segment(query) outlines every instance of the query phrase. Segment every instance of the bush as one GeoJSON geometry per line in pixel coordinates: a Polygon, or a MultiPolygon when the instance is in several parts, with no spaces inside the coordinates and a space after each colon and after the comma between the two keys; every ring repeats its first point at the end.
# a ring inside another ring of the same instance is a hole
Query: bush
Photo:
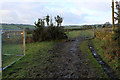
{"type": "Polygon", "coordinates": [[[28,34],[32,34],[33,32],[33,30],[26,30],[27,35],[28,34]]]}
{"type": "MultiPolygon", "coordinates": [[[[57,26],[54,26],[52,22],[52,18],[51,20],[51,24],[46,27],[45,28],[45,24],[44,20],[46,19],[38,19],[38,20],[37,24],[35,21],[36,28],[33,33],[33,39],[35,42],[40,41],[50,40],[63,39],[67,38],[67,36],[64,31],[63,27],[61,27],[62,20],[61,22],[61,20],[62,18],[57,16],[57,19],[56,17],[54,18],[58,20],[55,22],[57,22],[57,26]]],[[[46,21],[48,25],[49,23],[49,18],[47,14],[47,20],[46,21]]]]}
{"type": "Polygon", "coordinates": [[[33,39],[33,37],[31,36],[27,36],[25,41],[27,42],[25,43],[30,43],[34,42],[33,39]]]}
{"type": "Polygon", "coordinates": [[[63,28],[61,27],[50,27],[48,28],[48,32],[50,35],[51,39],[63,39],[67,38],[67,35],[65,33],[63,28]]]}
{"type": "Polygon", "coordinates": [[[64,29],[60,27],[49,27],[47,28],[42,28],[44,29],[39,28],[35,29],[33,33],[33,39],[35,42],[38,41],[53,40],[59,39],[63,39],[67,38],[66,34],[64,33],[64,29]]]}
{"type": "Polygon", "coordinates": [[[46,37],[47,32],[46,34],[47,30],[46,32],[45,28],[36,28],[33,33],[33,39],[35,42],[38,41],[43,41],[47,38],[46,37]]]}

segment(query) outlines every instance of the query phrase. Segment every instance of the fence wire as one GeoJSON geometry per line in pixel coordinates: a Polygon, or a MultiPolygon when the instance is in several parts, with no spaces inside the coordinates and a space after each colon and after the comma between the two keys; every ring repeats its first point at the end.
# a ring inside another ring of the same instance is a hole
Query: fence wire
{"type": "Polygon", "coordinates": [[[3,68],[4,68],[9,65],[16,61],[23,56],[23,30],[2,30],[2,58],[3,62],[2,60],[3,64],[3,68]]]}

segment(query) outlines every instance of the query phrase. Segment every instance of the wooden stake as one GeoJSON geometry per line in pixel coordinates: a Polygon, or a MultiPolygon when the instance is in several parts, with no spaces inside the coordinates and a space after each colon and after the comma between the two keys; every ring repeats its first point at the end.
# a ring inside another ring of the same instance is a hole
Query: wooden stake
{"type": "Polygon", "coordinates": [[[25,32],[23,28],[23,54],[25,57],[25,32]]]}

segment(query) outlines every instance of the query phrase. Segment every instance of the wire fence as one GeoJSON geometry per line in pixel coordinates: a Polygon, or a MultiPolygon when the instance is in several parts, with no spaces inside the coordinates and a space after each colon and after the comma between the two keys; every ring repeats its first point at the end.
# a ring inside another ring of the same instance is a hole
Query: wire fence
{"type": "Polygon", "coordinates": [[[25,37],[24,30],[2,30],[2,70],[6,69],[8,67],[20,59],[24,56],[25,56],[25,37]]]}

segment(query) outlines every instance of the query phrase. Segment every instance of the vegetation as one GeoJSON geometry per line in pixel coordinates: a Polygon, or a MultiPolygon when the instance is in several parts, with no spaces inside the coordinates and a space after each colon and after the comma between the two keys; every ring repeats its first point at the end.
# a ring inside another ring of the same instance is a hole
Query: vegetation
{"type": "MultiPolygon", "coordinates": [[[[113,32],[115,32],[114,36],[113,40],[114,38],[114,41],[116,41],[119,47],[119,48],[120,49],[120,5],[118,1],[116,1],[116,6],[117,12],[115,12],[116,14],[115,20],[116,20],[118,25],[116,27],[118,28],[113,32]]],[[[120,50],[119,50],[119,52],[120,52],[120,51],[120,50]]],[[[120,53],[119,53],[119,56],[120,54],[120,53]]]]}
{"type": "MultiPolygon", "coordinates": [[[[31,43],[26,45],[26,56],[21,59],[21,60],[17,62],[13,65],[5,70],[3,73],[3,78],[48,78],[47,75],[48,74],[46,70],[52,71],[54,69],[54,71],[56,71],[54,67],[53,69],[53,66],[51,66],[51,61],[55,59],[51,57],[55,55],[54,53],[49,53],[53,48],[53,47],[56,42],[50,41],[44,41],[46,42],[41,42],[31,43]]],[[[84,42],[80,44],[80,50],[82,50],[82,54],[85,55],[86,59],[88,59],[88,62],[87,60],[86,64],[90,64],[91,70],[89,71],[96,70],[98,71],[95,73],[105,78],[107,78],[106,74],[102,72],[105,72],[102,69],[101,64],[100,66],[96,60],[95,60],[90,51],[88,48],[88,41],[84,41],[84,42]]],[[[70,33],[73,38],[76,37],[81,37],[83,36],[90,37],[92,36],[92,32],[87,30],[85,31],[78,31],[77,34],[80,34],[76,36],[76,32],[70,32],[70,33]]]]}
{"type": "Polygon", "coordinates": [[[119,28],[120,20],[120,5],[118,1],[116,1],[116,9],[117,11],[115,13],[116,15],[115,19],[117,22],[119,28]]]}
{"type": "Polygon", "coordinates": [[[97,49],[98,54],[99,54],[106,63],[119,75],[120,75],[120,60],[119,62],[120,56],[120,50],[119,52],[120,49],[116,41],[112,39],[114,36],[112,33],[112,29],[110,28],[103,28],[105,29],[100,29],[95,31],[96,38],[92,40],[92,41],[94,45],[95,49],[97,49]]]}
{"type": "MultiPolygon", "coordinates": [[[[106,74],[104,72],[101,66],[93,56],[89,48],[88,47],[88,40],[83,41],[82,44],[81,42],[79,47],[81,51],[82,56],[83,55],[84,55],[86,62],[85,64],[89,64],[91,69],[90,71],[93,72],[94,69],[98,70],[96,71],[98,72],[95,71],[96,74],[99,75],[104,78],[108,78],[106,74]]],[[[90,30],[82,30],[80,31],[71,31],[69,32],[69,36],[72,38],[85,37],[89,38],[90,40],[93,36],[93,32],[90,30]]]]}
{"type": "Polygon", "coordinates": [[[70,31],[69,33],[69,37],[72,38],[82,37],[91,38],[93,37],[93,32],[90,30],[83,30],[79,31],[70,31]]]}
{"type": "Polygon", "coordinates": [[[7,66],[21,57],[22,56],[15,56],[18,55],[23,55],[23,45],[21,44],[3,44],[3,49],[2,47],[3,53],[3,67],[7,66]]]}
{"type": "Polygon", "coordinates": [[[49,18],[49,15],[47,15],[45,21],[46,19],[47,25],[48,27],[49,25],[49,20],[50,22],[49,18]]]}
{"type": "MultiPolygon", "coordinates": [[[[95,73],[97,74],[95,75],[99,75],[104,78],[108,78],[106,74],[103,70],[102,67],[93,56],[89,48],[88,47],[88,40],[86,40],[82,42],[79,47],[80,47],[81,52],[82,56],[83,54],[86,60],[86,64],[89,64],[91,69],[90,71],[93,72],[94,69],[96,69],[95,73]],[[96,73],[96,71],[97,71],[97,72],[96,73]]],[[[91,39],[93,36],[93,32],[90,30],[84,30],[86,31],[82,30],[80,31],[71,31],[70,34],[71,38],[84,37],[88,37],[86,38],[91,39]]]]}
{"type": "MultiPolygon", "coordinates": [[[[56,24],[53,24],[53,18],[48,15],[44,18],[40,18],[33,24],[35,24],[35,28],[33,25],[11,24],[0,24],[0,27],[1,25],[3,29],[26,29],[27,32],[26,41],[28,44],[26,46],[26,56],[22,58],[19,62],[17,62],[8,68],[4,71],[3,72],[3,78],[48,78],[48,74],[47,70],[52,71],[52,70],[56,71],[56,69],[51,66],[52,62],[54,59],[55,55],[54,51],[52,52],[54,45],[55,44],[58,42],[54,41],[54,42],[51,40],[65,39],[69,37],[70,38],[82,38],[81,40],[84,38],[92,39],[92,40],[93,45],[97,52],[101,57],[104,62],[106,63],[115,71],[119,78],[120,78],[120,32],[120,5],[118,1],[116,1],[116,10],[115,15],[116,13],[115,19],[117,23],[116,28],[114,31],[114,35],[112,32],[111,25],[109,22],[104,23],[106,24],[92,25],[74,26],[66,26],[68,27],[62,26],[63,19],[62,17],[58,15],[55,17],[54,18],[54,22],[55,20],[56,24]],[[93,39],[91,38],[93,38],[94,35],[92,30],[87,30],[90,29],[94,29],[97,28],[95,31],[95,38],[93,39]],[[65,34],[65,30],[70,30],[69,35],[67,35],[67,31],[65,34]],[[71,31],[73,30],[82,30],[80,31],[71,31]],[[40,42],[40,41],[44,41],[45,42],[40,42]],[[34,42],[35,43],[30,43],[32,42],[34,42]],[[45,24],[46,22],[47,26],[45,24]]],[[[3,36],[9,33],[6,33],[6,34],[2,34],[3,37],[1,38],[4,38],[2,45],[3,57],[3,67],[7,66],[8,65],[12,62],[20,58],[20,56],[16,56],[16,54],[23,53],[23,45],[22,45],[19,43],[17,43],[17,40],[23,41],[21,37],[18,38],[13,36],[11,40],[9,37],[3,36]],[[14,45],[10,45],[13,43],[15,43],[14,45]],[[7,56],[5,55],[6,53],[7,55],[7,56]]],[[[104,72],[101,66],[93,56],[90,51],[88,47],[88,40],[84,40],[80,45],[79,47],[82,53],[81,53],[86,60],[86,64],[90,65],[91,68],[90,69],[98,75],[99,75],[105,78],[108,78],[106,74],[102,72],[104,72]],[[96,72],[92,70],[97,70],[96,72]]],[[[70,41],[66,41],[66,43],[72,43],[73,40],[68,40],[70,41]]]]}
{"type": "Polygon", "coordinates": [[[85,56],[88,61],[87,60],[86,64],[90,64],[91,70],[92,73],[93,71],[92,70],[96,69],[97,72],[95,72],[97,76],[98,75],[99,75],[104,78],[108,78],[104,71],[103,71],[102,67],[93,56],[89,48],[88,47],[88,40],[85,41],[80,44],[80,50],[81,50],[83,55],[85,55],[85,56]]]}
{"type": "Polygon", "coordinates": [[[113,39],[118,45],[120,49],[120,26],[118,29],[113,32],[115,32],[113,36],[113,39]]]}
{"type": "Polygon", "coordinates": [[[2,29],[24,29],[31,30],[29,29],[34,29],[36,28],[32,25],[19,24],[1,24],[0,25],[2,25],[2,29]]]}
{"type": "Polygon", "coordinates": [[[3,71],[3,78],[47,78],[47,77],[46,69],[52,70],[54,68],[51,68],[50,63],[51,65],[52,56],[55,54],[49,53],[49,49],[50,50],[53,48],[54,42],[50,41],[52,42],[48,41],[50,42],[31,43],[26,45],[26,56],[24,57],[20,60],[10,67],[3,71]]]}
{"type": "Polygon", "coordinates": [[[40,17],[36,23],[35,21],[36,28],[33,33],[33,39],[35,42],[38,41],[52,40],[61,39],[67,38],[66,33],[65,35],[64,30],[61,26],[62,20],[61,16],[60,18],[58,14],[56,18],[55,16],[56,23],[57,21],[57,26],[53,25],[52,18],[51,20],[50,27],[49,24],[49,15],[46,16],[46,20],[48,26],[49,27],[45,28],[45,20],[44,22],[45,19],[40,19],[40,17]]]}
{"type": "Polygon", "coordinates": [[[22,33],[21,35],[22,31],[14,31],[8,30],[10,31],[3,31],[4,33],[2,35],[2,54],[3,58],[2,56],[3,62],[3,67],[5,67],[12,63],[21,57],[22,54],[23,56],[23,37],[22,33]]]}
{"type": "Polygon", "coordinates": [[[62,21],[63,23],[63,18],[58,15],[57,16],[56,18],[55,16],[55,20],[57,23],[58,28],[60,26],[61,26],[62,21]]]}

